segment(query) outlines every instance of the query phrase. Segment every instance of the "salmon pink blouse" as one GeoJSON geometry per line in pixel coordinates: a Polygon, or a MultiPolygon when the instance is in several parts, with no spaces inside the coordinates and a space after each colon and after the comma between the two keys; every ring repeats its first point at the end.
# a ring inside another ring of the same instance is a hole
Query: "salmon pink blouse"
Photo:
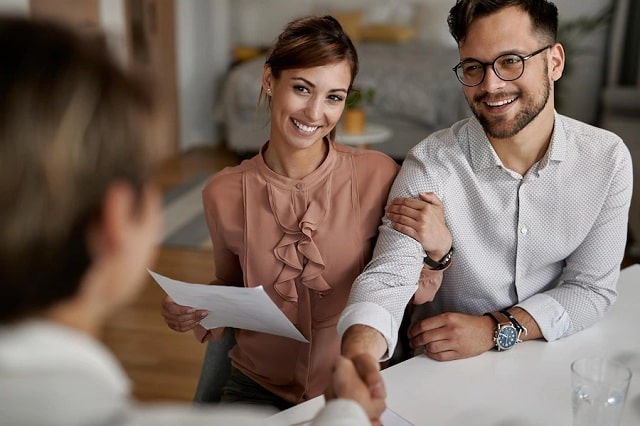
{"type": "MultiPolygon", "coordinates": [[[[357,149],[330,142],[327,157],[318,169],[302,179],[294,179],[276,174],[267,166],[261,153],[235,167],[226,168],[212,177],[202,192],[206,218],[212,240],[217,283],[249,287],[262,286],[274,302],[311,343],[304,343],[284,337],[245,330],[235,330],[237,345],[229,352],[233,365],[266,389],[293,403],[298,403],[322,394],[329,383],[332,368],[341,347],[336,328],[337,321],[347,301],[352,284],[371,257],[390,187],[398,169],[396,162],[378,151],[357,149]]],[[[216,339],[222,335],[222,329],[196,334],[201,340],[216,339]]]]}

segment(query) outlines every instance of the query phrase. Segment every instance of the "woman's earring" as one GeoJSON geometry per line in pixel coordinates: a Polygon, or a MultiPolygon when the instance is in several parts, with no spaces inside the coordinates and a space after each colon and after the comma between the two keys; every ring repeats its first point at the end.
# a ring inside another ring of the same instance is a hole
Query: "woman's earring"
{"type": "Polygon", "coordinates": [[[267,87],[266,92],[270,97],[272,93],[272,92],[270,88],[268,88],[267,87]]]}

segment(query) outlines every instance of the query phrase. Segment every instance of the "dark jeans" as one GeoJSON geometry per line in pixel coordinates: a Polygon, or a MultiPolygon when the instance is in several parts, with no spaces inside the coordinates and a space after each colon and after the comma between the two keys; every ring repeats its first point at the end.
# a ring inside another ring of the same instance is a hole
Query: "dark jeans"
{"type": "Polygon", "coordinates": [[[239,402],[247,404],[268,405],[275,407],[280,410],[283,410],[291,407],[296,404],[291,403],[276,395],[264,388],[234,367],[232,367],[230,376],[227,380],[225,385],[222,390],[221,403],[232,403],[239,402]]]}

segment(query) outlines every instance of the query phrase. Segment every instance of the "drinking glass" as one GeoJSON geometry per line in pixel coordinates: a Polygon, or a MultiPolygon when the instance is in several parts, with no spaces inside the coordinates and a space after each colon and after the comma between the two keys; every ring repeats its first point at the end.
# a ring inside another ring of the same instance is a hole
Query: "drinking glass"
{"type": "Polygon", "coordinates": [[[571,364],[572,384],[573,426],[615,426],[620,424],[629,385],[632,374],[630,369],[612,359],[592,357],[577,359],[571,364]]]}

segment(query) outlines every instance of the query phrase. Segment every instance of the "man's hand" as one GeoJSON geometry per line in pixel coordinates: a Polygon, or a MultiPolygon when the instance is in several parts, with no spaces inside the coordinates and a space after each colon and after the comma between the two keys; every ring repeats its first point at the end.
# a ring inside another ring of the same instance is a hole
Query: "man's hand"
{"type": "Polygon", "coordinates": [[[325,393],[326,400],[337,398],[342,398],[354,400],[364,409],[373,425],[381,425],[380,418],[386,407],[385,401],[386,393],[380,372],[377,360],[370,355],[366,354],[362,354],[350,359],[340,356],[337,361],[332,383],[325,393]]]}
{"type": "Polygon", "coordinates": [[[425,355],[431,358],[442,361],[474,357],[487,351],[495,346],[493,339],[495,328],[495,321],[487,316],[477,316],[448,312],[418,322],[409,329],[409,337],[411,346],[415,349],[423,346],[425,355]]]}
{"type": "Polygon", "coordinates": [[[193,329],[198,326],[200,321],[207,316],[207,310],[197,310],[193,308],[176,304],[171,297],[166,296],[161,303],[162,306],[161,313],[169,327],[175,331],[184,332],[193,329]]]}
{"type": "Polygon", "coordinates": [[[385,208],[387,217],[392,223],[393,228],[419,241],[431,259],[437,260],[444,257],[452,246],[452,237],[445,221],[443,202],[433,193],[419,193],[420,199],[408,198],[397,198],[391,201],[385,208]]]}

